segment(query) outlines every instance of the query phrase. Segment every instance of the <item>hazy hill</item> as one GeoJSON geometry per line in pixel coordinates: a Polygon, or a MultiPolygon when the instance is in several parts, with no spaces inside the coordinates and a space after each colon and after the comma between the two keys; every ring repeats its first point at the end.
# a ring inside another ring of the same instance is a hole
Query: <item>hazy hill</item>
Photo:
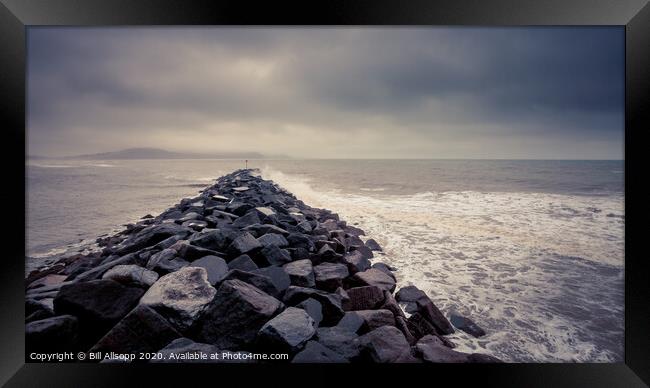
{"type": "Polygon", "coordinates": [[[131,159],[262,159],[269,157],[256,152],[226,152],[204,153],[191,153],[175,152],[154,148],[131,148],[118,151],[72,156],[63,159],[91,159],[108,160],[131,159]]]}

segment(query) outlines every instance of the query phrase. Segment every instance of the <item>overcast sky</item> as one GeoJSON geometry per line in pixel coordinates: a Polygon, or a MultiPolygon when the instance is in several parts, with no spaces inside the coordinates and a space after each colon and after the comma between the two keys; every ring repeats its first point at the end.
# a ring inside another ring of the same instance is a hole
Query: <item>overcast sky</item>
{"type": "Polygon", "coordinates": [[[58,156],[110,151],[134,147],[154,147],[177,151],[248,151],[311,158],[503,158],[623,159],[624,118],[624,34],[622,28],[277,28],[39,28],[28,29],[28,154],[58,156]]]}

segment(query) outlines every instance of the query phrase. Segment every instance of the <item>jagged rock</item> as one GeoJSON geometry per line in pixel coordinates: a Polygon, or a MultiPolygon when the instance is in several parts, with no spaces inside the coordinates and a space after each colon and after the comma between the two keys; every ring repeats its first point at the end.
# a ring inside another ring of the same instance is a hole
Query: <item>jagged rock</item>
{"type": "Polygon", "coordinates": [[[314,340],[307,342],[304,349],[293,358],[292,363],[349,363],[349,361],[341,355],[333,351],[314,340]]]}
{"type": "Polygon", "coordinates": [[[181,224],[187,221],[201,220],[203,217],[202,215],[196,212],[186,212],[182,217],[177,219],[175,223],[181,224]]]}
{"type": "Polygon", "coordinates": [[[248,272],[235,269],[228,272],[223,280],[228,280],[237,279],[243,281],[256,287],[262,291],[276,298],[280,296],[280,292],[275,286],[271,278],[267,276],[257,273],[248,272]]]}
{"type": "Polygon", "coordinates": [[[316,285],[319,288],[330,292],[335,290],[343,285],[343,280],[350,275],[347,266],[343,264],[327,263],[323,263],[313,267],[316,285]]]}
{"type": "Polygon", "coordinates": [[[352,251],[355,252],[359,252],[364,258],[368,259],[372,259],[374,256],[371,250],[364,245],[359,245],[361,246],[352,246],[352,251]]]}
{"type": "Polygon", "coordinates": [[[175,249],[167,248],[162,251],[152,255],[149,259],[145,267],[156,272],[165,274],[170,272],[174,272],[183,267],[189,265],[187,261],[177,258],[177,253],[175,249]]]}
{"type": "Polygon", "coordinates": [[[288,246],[288,242],[285,237],[281,234],[273,233],[268,233],[258,237],[258,242],[264,247],[272,246],[276,246],[280,248],[284,248],[288,246]]]}
{"type": "Polygon", "coordinates": [[[437,336],[427,335],[419,340],[416,345],[416,349],[417,351],[425,362],[438,363],[460,363],[469,362],[469,354],[459,352],[455,351],[444,345],[442,341],[437,336]]]}
{"type": "Polygon", "coordinates": [[[384,302],[381,306],[382,309],[386,309],[392,312],[395,317],[401,317],[407,319],[404,313],[395,299],[389,291],[383,291],[384,298],[384,302]]]}
{"type": "Polygon", "coordinates": [[[455,327],[477,338],[486,335],[485,331],[474,322],[470,319],[459,315],[455,313],[451,313],[450,318],[451,324],[455,327]]]}
{"type": "Polygon", "coordinates": [[[195,342],[187,338],[178,338],[173,341],[156,353],[160,354],[159,358],[152,359],[150,362],[155,363],[253,363],[252,354],[248,352],[233,352],[220,349],[214,345],[195,342]]]}
{"type": "Polygon", "coordinates": [[[260,218],[256,212],[251,211],[240,217],[233,222],[233,226],[237,228],[244,228],[251,225],[256,224],[260,224],[261,222],[260,218]]]}
{"type": "Polygon", "coordinates": [[[191,245],[215,251],[224,251],[236,236],[237,238],[237,233],[233,231],[219,230],[215,230],[213,231],[204,232],[190,238],[189,242],[191,245]]]}
{"type": "Polygon", "coordinates": [[[451,334],[455,332],[451,324],[447,319],[433,303],[428,297],[426,299],[424,298],[419,299],[415,302],[418,308],[418,312],[427,320],[434,325],[439,333],[444,335],[451,334]]]}
{"type": "Polygon", "coordinates": [[[358,359],[361,351],[361,344],[359,340],[360,337],[351,331],[343,330],[337,327],[317,328],[316,337],[317,341],[326,347],[352,361],[358,359]]]}
{"type": "Polygon", "coordinates": [[[303,248],[287,248],[286,250],[290,252],[293,261],[308,259],[310,258],[310,254],[308,250],[303,248]]]}
{"type": "Polygon", "coordinates": [[[365,246],[369,248],[370,250],[375,251],[382,251],[382,249],[380,245],[373,239],[369,239],[365,242],[365,246]]]}
{"type": "Polygon", "coordinates": [[[227,211],[231,213],[235,214],[241,217],[245,215],[249,210],[253,209],[252,205],[248,203],[236,202],[234,202],[229,204],[226,208],[227,211]]]}
{"type": "Polygon", "coordinates": [[[301,233],[306,234],[311,232],[312,231],[312,227],[310,223],[307,221],[302,221],[296,225],[296,227],[301,233]]]}
{"type": "Polygon", "coordinates": [[[243,271],[253,271],[259,268],[248,255],[241,255],[228,263],[228,268],[232,270],[237,269],[243,271]]]}
{"type": "Polygon", "coordinates": [[[340,330],[359,334],[358,333],[362,331],[365,321],[363,317],[355,312],[346,312],[339,322],[334,327],[340,330]]]}
{"type": "Polygon", "coordinates": [[[52,286],[61,283],[67,279],[67,275],[49,274],[36,280],[29,284],[28,289],[36,289],[40,287],[52,286]]]}
{"type": "Polygon", "coordinates": [[[413,334],[411,332],[408,326],[408,324],[405,317],[401,316],[394,316],[395,318],[395,325],[402,333],[410,345],[414,345],[415,344],[417,340],[413,334]]]}
{"type": "Polygon", "coordinates": [[[56,352],[76,350],[78,329],[78,322],[76,317],[69,315],[61,315],[27,323],[25,330],[25,344],[27,352],[56,352]]]}
{"type": "Polygon", "coordinates": [[[197,260],[190,264],[190,267],[200,267],[205,269],[207,273],[208,278],[208,282],[213,286],[219,283],[226,275],[229,269],[228,265],[225,260],[219,257],[209,255],[211,256],[205,256],[197,260]]]}
{"type": "Polygon", "coordinates": [[[359,339],[362,349],[362,355],[373,362],[384,363],[396,362],[397,360],[410,354],[410,346],[402,333],[395,326],[382,326],[360,337],[359,339]]]}
{"type": "Polygon", "coordinates": [[[203,317],[198,323],[195,331],[199,339],[214,344],[223,349],[238,350],[250,344],[255,338],[257,333],[262,326],[281,311],[284,307],[281,302],[253,286],[240,280],[225,280],[221,285],[212,303],[206,310],[203,317]]]}
{"type": "Polygon", "coordinates": [[[275,225],[269,224],[254,224],[248,226],[242,229],[249,232],[255,236],[260,237],[267,234],[279,234],[285,236],[289,235],[288,231],[275,225]]]}
{"type": "Polygon", "coordinates": [[[315,279],[312,264],[310,260],[305,259],[289,263],[283,266],[283,268],[290,278],[292,284],[296,286],[305,287],[315,287],[315,279]]]}
{"type": "Polygon", "coordinates": [[[395,326],[395,320],[393,314],[388,310],[361,310],[353,312],[363,318],[365,325],[369,331],[371,331],[382,326],[395,326]]]}
{"type": "Polygon", "coordinates": [[[126,285],[135,285],[135,286],[147,288],[156,282],[159,276],[156,272],[144,268],[136,265],[118,265],[105,272],[102,278],[105,279],[110,279],[126,285]]]}
{"type": "Polygon", "coordinates": [[[291,281],[289,276],[283,268],[278,266],[268,266],[270,267],[261,268],[257,270],[250,272],[257,274],[265,276],[269,278],[274,286],[278,291],[279,293],[283,293],[291,285],[291,281]]]}
{"type": "Polygon", "coordinates": [[[144,291],[139,288],[125,286],[112,280],[102,279],[65,285],[59,291],[53,302],[55,312],[58,316],[67,314],[76,316],[85,330],[90,332],[89,338],[103,334],[127,314],[137,303],[144,291]]]}
{"type": "Polygon", "coordinates": [[[316,300],[312,298],[309,298],[299,303],[294,307],[300,308],[306,311],[313,320],[316,327],[319,325],[322,320],[323,316],[322,311],[322,307],[321,303],[316,300]]]}
{"type": "Polygon", "coordinates": [[[282,249],[275,245],[268,245],[260,251],[261,256],[271,265],[276,265],[281,266],[285,264],[290,263],[292,259],[290,254],[286,249],[282,249]]]}
{"type": "Polygon", "coordinates": [[[153,245],[162,241],[172,236],[177,235],[184,237],[188,236],[192,231],[191,229],[183,226],[172,223],[165,223],[145,228],[134,236],[124,241],[121,247],[116,250],[116,253],[121,256],[153,245]]]}
{"type": "Polygon", "coordinates": [[[395,280],[396,280],[396,278],[389,266],[383,263],[375,263],[373,264],[372,264],[371,268],[377,269],[383,272],[388,275],[395,280]]]}
{"type": "Polygon", "coordinates": [[[258,207],[254,208],[254,210],[262,219],[276,215],[276,212],[272,209],[268,207],[258,207]]]}
{"type": "Polygon", "coordinates": [[[177,255],[184,260],[191,262],[202,258],[206,256],[218,256],[222,253],[213,250],[192,245],[184,241],[179,241],[170,248],[177,250],[177,255]]]}
{"type": "Polygon", "coordinates": [[[295,286],[290,286],[286,291],[284,295],[284,301],[288,306],[293,306],[309,298],[315,299],[322,304],[323,312],[323,325],[334,325],[343,317],[344,313],[341,306],[341,297],[338,295],[315,289],[295,286]]]}
{"type": "Polygon", "coordinates": [[[138,305],[91,348],[89,352],[114,352],[123,354],[128,353],[134,354],[154,352],[167,344],[171,341],[182,336],[167,321],[152,309],[144,305],[138,305]]]}
{"type": "Polygon", "coordinates": [[[403,287],[395,293],[395,298],[398,302],[407,303],[415,303],[419,299],[424,298],[428,298],[425,292],[419,289],[415,286],[411,285],[412,286],[407,286],[403,287]]]}
{"type": "Polygon", "coordinates": [[[503,361],[495,357],[489,355],[476,353],[473,353],[468,356],[468,362],[471,363],[503,363],[503,361]]]}
{"type": "Polygon", "coordinates": [[[364,235],[365,237],[365,233],[362,229],[352,226],[345,226],[345,229],[348,234],[356,236],[360,236],[364,235]]]}
{"type": "Polygon", "coordinates": [[[295,248],[301,248],[305,249],[310,252],[315,252],[315,246],[311,239],[302,234],[294,233],[290,233],[286,238],[288,242],[290,247],[295,248]]]}
{"type": "Polygon", "coordinates": [[[395,288],[396,284],[395,280],[383,272],[377,269],[370,268],[362,272],[358,272],[352,276],[352,280],[360,284],[371,286],[376,286],[383,290],[386,290],[392,292],[395,288]]]}
{"type": "Polygon", "coordinates": [[[143,295],[140,303],[152,308],[165,317],[181,332],[188,330],[215,296],[217,290],[209,283],[206,269],[199,267],[186,267],[162,277],[143,295]]]}
{"type": "Polygon", "coordinates": [[[273,349],[280,351],[286,351],[292,353],[300,349],[315,333],[315,322],[305,310],[293,307],[289,307],[278,315],[263,325],[258,334],[258,344],[264,348],[273,349]]]}
{"type": "Polygon", "coordinates": [[[208,222],[201,220],[189,220],[191,221],[186,221],[181,224],[181,225],[189,228],[196,231],[200,231],[207,227],[208,227],[208,222]]]}
{"type": "Polygon", "coordinates": [[[252,251],[256,249],[261,248],[261,244],[250,233],[244,232],[234,239],[227,249],[227,253],[238,256],[252,251]]]}
{"type": "Polygon", "coordinates": [[[343,306],[346,311],[362,310],[368,310],[375,309],[381,306],[385,299],[384,291],[380,288],[376,286],[364,286],[362,287],[358,287],[350,288],[346,291],[349,298],[349,301],[343,305],[343,306]]]}
{"type": "Polygon", "coordinates": [[[359,251],[353,251],[348,253],[343,256],[343,261],[348,267],[349,273],[354,274],[358,272],[362,272],[368,270],[371,266],[370,261],[359,251]]]}

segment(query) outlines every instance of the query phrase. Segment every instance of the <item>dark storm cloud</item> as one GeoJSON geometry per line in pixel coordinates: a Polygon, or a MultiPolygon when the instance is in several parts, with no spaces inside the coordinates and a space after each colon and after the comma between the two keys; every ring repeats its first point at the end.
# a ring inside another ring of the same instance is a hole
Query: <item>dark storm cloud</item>
{"type": "Polygon", "coordinates": [[[110,150],[135,145],[190,150],[249,150],[302,157],[441,157],[622,158],[624,69],[623,30],[619,28],[300,28],[202,28],[180,29],[158,28],[36,28],[29,31],[28,141],[31,154],[70,154],[110,150]]]}

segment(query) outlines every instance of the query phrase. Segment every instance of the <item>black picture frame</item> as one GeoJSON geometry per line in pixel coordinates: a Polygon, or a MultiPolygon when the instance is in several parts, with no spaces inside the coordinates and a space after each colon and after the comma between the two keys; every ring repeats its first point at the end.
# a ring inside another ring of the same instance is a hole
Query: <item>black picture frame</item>
{"type": "Polygon", "coordinates": [[[553,386],[644,386],[650,382],[650,321],[649,264],[643,249],[646,211],[642,157],[645,146],[648,113],[650,109],[650,84],[648,74],[650,67],[650,7],[645,0],[553,1],[526,0],[460,1],[355,1],[333,0],[318,2],[270,3],[251,4],[244,1],[100,0],[0,0],[0,114],[3,138],[3,188],[1,192],[4,208],[2,266],[0,272],[0,313],[2,329],[0,333],[0,381],[10,386],[110,386],[162,382],[169,384],[188,384],[193,378],[204,377],[216,384],[219,375],[227,370],[240,377],[239,384],[260,377],[263,383],[283,383],[284,379],[309,384],[313,381],[351,384],[355,376],[368,385],[372,379],[395,384],[412,384],[417,380],[439,384],[444,378],[454,384],[471,382],[483,385],[540,387],[553,386]],[[31,26],[190,25],[222,25],[462,25],[485,26],[560,25],[625,25],[626,42],[625,181],[626,246],[625,279],[625,362],[617,364],[514,364],[492,365],[401,365],[350,367],[339,365],[294,366],[262,365],[250,373],[252,366],[229,366],[187,365],[157,365],[25,364],[24,345],[24,296],[25,214],[19,205],[25,203],[26,37],[26,28],[31,26]],[[302,375],[301,379],[293,379],[294,374],[302,375]]]}

